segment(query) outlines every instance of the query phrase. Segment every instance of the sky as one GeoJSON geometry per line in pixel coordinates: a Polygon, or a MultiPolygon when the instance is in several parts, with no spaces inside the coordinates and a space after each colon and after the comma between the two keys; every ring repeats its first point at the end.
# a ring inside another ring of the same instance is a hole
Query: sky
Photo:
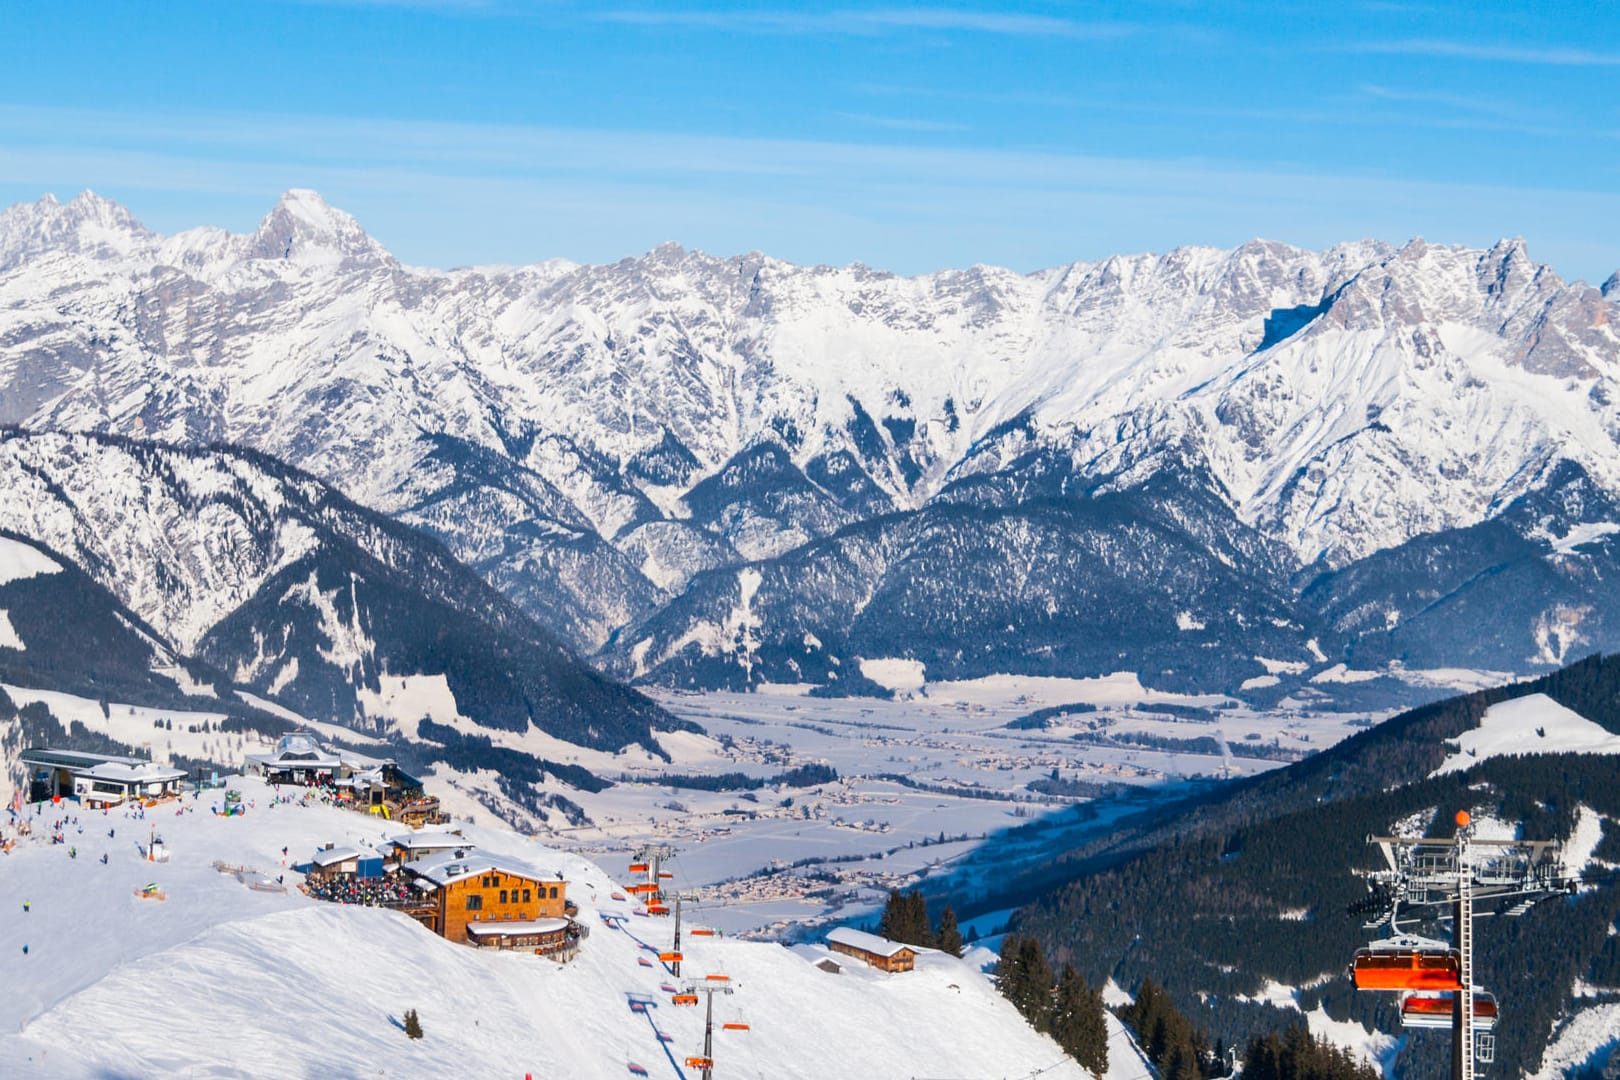
{"type": "Polygon", "coordinates": [[[907,274],[984,262],[1023,270],[1187,244],[1231,246],[1257,236],[1313,248],[1364,238],[1483,246],[1515,235],[1562,274],[1601,283],[1620,262],[1620,3],[1245,2],[1020,3],[740,4],[599,0],[165,0],[161,2],[0,3],[0,205],[92,189],[125,205],[163,233],[206,223],[249,232],[288,187],[316,188],[408,263],[445,267],[545,260],[614,261],[670,240],[720,256],[755,250],[798,263],[862,263],[907,274]]]}

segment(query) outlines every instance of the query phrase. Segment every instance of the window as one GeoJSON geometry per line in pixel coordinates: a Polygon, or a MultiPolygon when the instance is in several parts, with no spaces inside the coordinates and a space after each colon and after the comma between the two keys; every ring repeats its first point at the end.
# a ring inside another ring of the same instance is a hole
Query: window
{"type": "Polygon", "coordinates": [[[508,891],[504,889],[499,892],[499,901],[502,905],[508,903],[508,891]]]}
{"type": "Polygon", "coordinates": [[[555,886],[550,887],[549,898],[552,899],[557,899],[559,895],[559,889],[555,886]]]}
{"type": "Polygon", "coordinates": [[[472,894],[467,896],[466,901],[466,910],[473,911],[482,910],[482,895],[472,894]]]}
{"type": "Polygon", "coordinates": [[[524,889],[522,892],[522,899],[525,904],[531,902],[531,889],[524,889]]]}

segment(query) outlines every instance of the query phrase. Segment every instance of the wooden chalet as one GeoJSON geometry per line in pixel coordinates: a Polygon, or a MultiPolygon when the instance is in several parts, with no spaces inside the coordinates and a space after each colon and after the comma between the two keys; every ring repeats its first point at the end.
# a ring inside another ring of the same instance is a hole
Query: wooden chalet
{"type": "Polygon", "coordinates": [[[513,861],[459,849],[406,864],[401,868],[412,880],[424,903],[409,912],[430,929],[449,940],[464,943],[480,936],[489,942],[502,935],[490,927],[566,918],[566,883],[559,875],[548,878],[513,861]],[[479,928],[476,934],[469,934],[472,926],[479,928]]]}
{"type": "Polygon", "coordinates": [[[913,970],[917,953],[915,947],[856,930],[840,927],[827,934],[826,945],[833,951],[859,959],[871,966],[887,972],[901,972],[913,970]]]}

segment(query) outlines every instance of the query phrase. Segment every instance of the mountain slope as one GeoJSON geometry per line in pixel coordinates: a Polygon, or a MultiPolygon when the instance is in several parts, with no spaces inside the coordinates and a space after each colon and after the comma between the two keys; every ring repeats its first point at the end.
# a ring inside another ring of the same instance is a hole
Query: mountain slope
{"type": "MultiPolygon", "coordinates": [[[[301,875],[278,869],[284,845],[301,861],[326,842],[376,848],[396,829],[372,818],[319,805],[276,804],[266,784],[241,781],[247,814],[229,819],[201,811],[165,817],[161,832],[173,858],[166,864],[144,863],[134,842],[147,836],[141,822],[117,813],[77,841],[78,859],[41,838],[12,852],[0,882],[0,900],[12,914],[0,926],[11,990],[0,1003],[0,1072],[46,1078],[204,1071],[290,1076],[478,1074],[621,1078],[635,1065],[654,1077],[686,1077],[681,1062],[703,1048],[703,1010],[676,1008],[663,986],[677,983],[655,959],[670,930],[662,920],[631,917],[633,904],[609,896],[618,885],[603,868],[507,831],[461,826],[470,843],[565,879],[585,934],[577,958],[565,965],[518,951],[480,950],[445,942],[400,913],[252,890],[214,865],[257,867],[295,883],[301,875]],[[155,879],[169,896],[163,903],[133,899],[132,891],[155,879]],[[425,1037],[407,1040],[398,1019],[417,1009],[425,1037]]],[[[717,1076],[914,1075],[1042,1075],[1077,1080],[1087,1075],[1046,1037],[1035,1033],[972,964],[936,953],[925,954],[914,972],[892,977],[850,962],[835,976],[780,944],[696,937],[684,945],[687,978],[724,973],[736,993],[714,1001],[715,1023],[748,1023],[750,1030],[716,1030],[717,1076]]],[[[1148,1074],[1124,1047],[1114,1047],[1111,1080],[1145,1080],[1148,1074]]]]}
{"type": "MultiPolygon", "coordinates": [[[[1567,868],[1586,882],[1569,899],[1548,901],[1521,917],[1484,920],[1477,934],[1479,984],[1497,994],[1504,1012],[1495,1030],[1499,1067],[1533,1072],[1560,1024],[1620,991],[1620,891],[1614,879],[1620,840],[1620,757],[1565,752],[1558,736],[1565,710],[1620,735],[1620,659],[1594,657],[1542,679],[1426,706],[1375,727],[1297,764],[1147,815],[1068,855],[1013,887],[1038,896],[1013,922],[1094,977],[1133,987],[1145,974],[1168,984],[1180,1003],[1229,1040],[1323,1007],[1331,1019],[1398,1033],[1398,1021],[1387,996],[1354,991],[1345,972],[1354,950],[1375,934],[1345,912],[1367,894],[1362,877],[1383,862],[1364,838],[1371,834],[1448,835],[1452,812],[1468,808],[1491,834],[1563,840],[1567,868]],[[1509,756],[1469,755],[1455,747],[1507,702],[1516,710],[1490,717],[1495,743],[1509,756]],[[1441,772],[1450,754],[1462,768],[1441,772]]],[[[1406,1042],[1393,1066],[1404,1076],[1442,1076],[1446,1059],[1432,1039],[1406,1042]]]]}
{"type": "MultiPolygon", "coordinates": [[[[444,272],[405,267],[313,192],[290,192],[249,237],[203,229],[161,238],[97,196],[19,205],[0,214],[0,421],[253,446],[338,485],[361,504],[422,526],[579,650],[620,649],[707,572],[764,566],[838,532],[968,496],[1009,508],[1036,492],[1073,497],[1134,490],[1168,471],[1225,502],[1226,528],[1246,527],[1296,570],[1335,572],[1416,539],[1488,522],[1574,464],[1600,492],[1620,492],[1619,295],[1561,280],[1512,240],[1484,249],[1353,242],[1315,253],[1257,240],[1226,252],[1198,247],[1019,274],[985,266],[906,279],[865,268],[796,267],[757,254],[722,260],[670,246],[604,267],[560,263],[444,272]]],[[[1547,664],[1531,628],[1520,628],[1518,671],[1547,664]]],[[[1041,667],[1045,642],[1029,640],[1008,651],[1041,667]]]]}
{"type": "Polygon", "coordinates": [[[380,732],[414,724],[422,715],[373,715],[383,678],[444,677],[459,712],[477,725],[520,731],[530,726],[584,745],[614,750],[636,742],[652,747],[651,728],[675,722],[645,697],[601,677],[434,542],[413,530],[357,506],[316,480],[260,455],[220,448],[200,451],[102,436],[0,432],[0,526],[45,544],[81,566],[182,653],[198,655],[231,678],[315,718],[380,732]]]}

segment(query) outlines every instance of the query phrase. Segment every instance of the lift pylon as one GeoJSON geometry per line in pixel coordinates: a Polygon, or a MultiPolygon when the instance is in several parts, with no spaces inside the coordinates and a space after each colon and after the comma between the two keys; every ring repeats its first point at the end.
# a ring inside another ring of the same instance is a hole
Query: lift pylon
{"type": "MultiPolygon", "coordinates": [[[[1474,983],[1474,923],[1478,916],[1498,913],[1520,915],[1537,901],[1569,891],[1575,883],[1564,872],[1556,842],[1537,840],[1485,840],[1474,837],[1468,811],[1455,814],[1456,833],[1450,838],[1367,837],[1382,852],[1388,869],[1370,874],[1368,899],[1351,907],[1353,912],[1372,916],[1365,924],[1369,929],[1387,927],[1392,937],[1358,952],[1352,967],[1358,989],[1421,991],[1449,992],[1450,1023],[1453,1033],[1451,1080],[1476,1080],[1478,1065],[1493,1061],[1494,1038],[1477,1022],[1476,1007],[1489,998],[1493,1026],[1497,1001],[1474,983]],[[1451,943],[1407,935],[1400,925],[1402,921],[1451,921],[1451,943]]],[[[1411,1011],[1418,1020],[1437,1011],[1421,997],[1411,1011]]],[[[1403,998],[1403,1022],[1413,1001],[1403,998]]]]}
{"type": "MultiPolygon", "coordinates": [[[[702,1055],[689,1056],[686,1060],[687,1067],[701,1070],[701,1080],[711,1080],[714,1063],[713,1040],[714,1029],[713,1006],[714,995],[718,993],[729,995],[735,992],[735,987],[729,982],[729,977],[709,975],[703,981],[690,983],[685,989],[683,996],[694,996],[699,993],[707,995],[707,1005],[702,1055]]],[[[727,1024],[727,1029],[737,1029],[737,1025],[727,1024]]]]}
{"type": "Polygon", "coordinates": [[[673,876],[662,872],[662,864],[676,853],[668,844],[647,844],[637,849],[632,856],[632,862],[629,868],[630,872],[643,874],[646,880],[631,887],[637,894],[641,895],[650,912],[657,914],[667,913],[662,881],[673,876]]]}

